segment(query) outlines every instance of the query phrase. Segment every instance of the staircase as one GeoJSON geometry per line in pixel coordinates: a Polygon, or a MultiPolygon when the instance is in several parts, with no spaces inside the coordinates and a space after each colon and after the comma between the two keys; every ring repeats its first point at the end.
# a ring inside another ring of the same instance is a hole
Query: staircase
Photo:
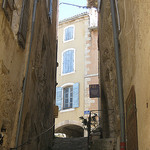
{"type": "Polygon", "coordinates": [[[54,142],[54,146],[53,146],[52,150],[88,150],[87,138],[81,137],[79,138],[55,138],[54,142]]]}

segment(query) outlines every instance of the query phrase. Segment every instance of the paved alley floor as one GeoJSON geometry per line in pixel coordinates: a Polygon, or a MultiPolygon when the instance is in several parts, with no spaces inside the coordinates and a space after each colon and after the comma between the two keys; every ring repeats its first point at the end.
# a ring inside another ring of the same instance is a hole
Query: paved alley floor
{"type": "Polygon", "coordinates": [[[88,150],[87,138],[82,137],[80,138],[55,138],[54,142],[54,146],[53,146],[52,150],[88,150]]]}

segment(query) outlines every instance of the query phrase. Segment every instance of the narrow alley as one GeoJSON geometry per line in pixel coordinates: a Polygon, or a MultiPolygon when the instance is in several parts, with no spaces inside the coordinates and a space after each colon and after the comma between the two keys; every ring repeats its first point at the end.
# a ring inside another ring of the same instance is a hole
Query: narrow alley
{"type": "Polygon", "coordinates": [[[150,69],[150,0],[46,0],[1,0],[0,3],[0,150],[150,150],[150,130],[149,126],[150,122],[150,77],[149,79],[150,69]]]}

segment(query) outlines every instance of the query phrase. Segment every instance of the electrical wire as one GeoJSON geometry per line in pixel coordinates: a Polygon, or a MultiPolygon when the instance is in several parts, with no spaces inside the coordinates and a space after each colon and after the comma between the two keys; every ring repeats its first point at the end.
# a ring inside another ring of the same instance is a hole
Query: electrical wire
{"type": "Polygon", "coordinates": [[[69,3],[62,2],[58,4],[61,5],[62,4],[69,5],[81,8],[86,9],[90,8],[86,6],[82,6],[69,3]]]}
{"type": "Polygon", "coordinates": [[[53,126],[52,126],[46,130],[36,136],[29,139],[27,141],[20,145],[14,148],[10,148],[10,150],[17,150],[19,148],[23,147],[25,145],[31,144],[32,142],[38,138],[52,129],[55,125],[54,123],[53,126]]]}

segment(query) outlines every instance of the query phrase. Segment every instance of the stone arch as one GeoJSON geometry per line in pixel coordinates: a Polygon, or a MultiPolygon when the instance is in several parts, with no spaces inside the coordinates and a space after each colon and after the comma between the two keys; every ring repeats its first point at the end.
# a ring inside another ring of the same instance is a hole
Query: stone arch
{"type": "Polygon", "coordinates": [[[55,133],[62,133],[66,134],[67,137],[83,137],[84,135],[84,129],[82,125],[82,123],[76,121],[70,120],[66,120],[62,122],[61,122],[55,126],[55,133]]]}

